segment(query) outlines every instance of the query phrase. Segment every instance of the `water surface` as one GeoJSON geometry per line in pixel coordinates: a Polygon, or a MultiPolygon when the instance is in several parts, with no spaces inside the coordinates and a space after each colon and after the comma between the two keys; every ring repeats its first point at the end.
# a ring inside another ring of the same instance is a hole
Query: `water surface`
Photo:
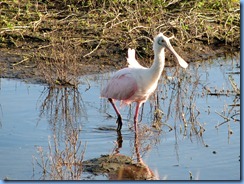
{"type": "MultiPolygon", "coordinates": [[[[138,118],[142,120],[139,124],[138,141],[139,156],[148,167],[159,179],[176,180],[187,180],[191,179],[204,180],[240,180],[240,100],[230,82],[229,75],[233,78],[235,83],[240,87],[240,76],[239,59],[221,59],[202,63],[192,63],[187,70],[176,68],[166,68],[161,78],[156,92],[144,106],[138,118]]],[[[123,143],[118,150],[115,112],[106,99],[99,98],[101,89],[113,73],[107,73],[102,75],[92,75],[81,77],[81,83],[78,90],[70,88],[50,88],[46,85],[30,84],[17,80],[1,79],[0,100],[0,179],[7,178],[17,180],[42,179],[60,179],[55,172],[59,163],[58,155],[63,155],[63,159],[71,159],[66,156],[75,152],[80,159],[86,160],[99,157],[103,155],[117,153],[129,156],[136,161],[139,157],[135,150],[135,135],[133,126],[134,105],[120,108],[123,119],[122,135],[123,143]],[[42,164],[42,152],[44,160],[45,169],[42,164]],[[47,173],[42,173],[46,168],[47,173]]],[[[78,179],[107,179],[107,174],[94,176],[92,173],[81,173],[78,179]]],[[[69,172],[62,162],[63,179],[69,179],[69,172]]]]}

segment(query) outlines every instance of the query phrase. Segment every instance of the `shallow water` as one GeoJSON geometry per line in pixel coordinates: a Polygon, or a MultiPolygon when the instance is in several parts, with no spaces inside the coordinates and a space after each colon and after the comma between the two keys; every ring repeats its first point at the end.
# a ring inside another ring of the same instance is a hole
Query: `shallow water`
{"type": "MultiPolygon", "coordinates": [[[[99,98],[100,91],[112,73],[86,76],[81,78],[81,83],[78,90],[67,88],[49,88],[45,85],[31,84],[17,80],[1,79],[0,84],[0,178],[18,180],[41,179],[60,179],[54,168],[62,169],[63,179],[70,179],[69,172],[62,161],[56,158],[59,154],[64,159],[71,159],[67,155],[76,152],[76,156],[86,160],[99,157],[107,154],[118,153],[131,157],[136,161],[140,157],[147,166],[159,179],[176,180],[240,180],[240,106],[235,106],[240,103],[239,96],[236,96],[228,78],[229,74],[233,77],[236,84],[240,87],[240,75],[232,72],[240,72],[239,59],[218,60],[201,63],[191,63],[186,71],[179,68],[166,68],[156,92],[144,106],[139,116],[142,120],[138,126],[138,135],[136,140],[133,125],[133,114],[135,109],[134,105],[120,108],[123,119],[122,136],[123,141],[122,146],[118,149],[115,112],[106,99],[99,98]],[[44,168],[41,159],[42,152],[47,173],[43,173],[44,168]],[[158,123],[154,123],[156,111],[158,116],[158,123]]],[[[78,178],[85,179],[108,179],[108,174],[94,175],[90,173],[80,173],[78,178]]]]}

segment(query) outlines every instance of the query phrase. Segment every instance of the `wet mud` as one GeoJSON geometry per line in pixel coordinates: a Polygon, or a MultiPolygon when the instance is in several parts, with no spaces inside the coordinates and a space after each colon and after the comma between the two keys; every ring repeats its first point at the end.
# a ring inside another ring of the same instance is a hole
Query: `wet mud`
{"type": "Polygon", "coordinates": [[[148,167],[141,163],[137,163],[132,160],[129,156],[119,154],[115,154],[113,155],[101,155],[101,157],[88,160],[83,162],[83,164],[84,172],[88,172],[93,174],[95,175],[102,174],[106,174],[110,180],[151,180],[155,178],[154,174],[150,171],[148,167]]]}

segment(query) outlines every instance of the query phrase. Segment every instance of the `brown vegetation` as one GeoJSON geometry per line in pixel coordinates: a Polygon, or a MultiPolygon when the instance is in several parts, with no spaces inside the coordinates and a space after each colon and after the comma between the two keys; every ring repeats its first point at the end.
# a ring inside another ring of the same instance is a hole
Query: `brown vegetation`
{"type": "MultiPolygon", "coordinates": [[[[175,35],[175,39],[172,42],[177,51],[189,62],[215,57],[231,52],[239,51],[240,45],[240,12],[239,1],[235,0],[208,1],[202,0],[195,1],[175,0],[133,1],[127,0],[119,1],[115,0],[109,1],[95,1],[91,0],[87,1],[72,0],[62,1],[58,0],[50,1],[49,0],[39,1],[26,0],[22,1],[13,1],[5,0],[0,3],[1,20],[0,21],[0,69],[0,73],[2,77],[30,78],[51,84],[71,84],[76,85],[78,81],[74,80],[73,76],[109,70],[116,68],[120,68],[126,65],[125,60],[128,47],[135,48],[137,51],[138,60],[145,65],[149,65],[153,57],[152,46],[151,42],[155,34],[162,32],[167,35],[175,35]]],[[[172,65],[169,61],[173,59],[168,57],[166,65],[172,65]]]]}

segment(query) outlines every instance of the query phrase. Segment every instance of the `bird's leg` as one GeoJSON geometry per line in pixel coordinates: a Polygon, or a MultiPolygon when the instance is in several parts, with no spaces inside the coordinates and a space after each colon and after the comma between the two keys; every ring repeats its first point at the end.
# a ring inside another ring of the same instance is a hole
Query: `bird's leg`
{"type": "Polygon", "coordinates": [[[134,127],[136,132],[137,130],[137,123],[138,119],[139,109],[141,105],[141,103],[139,102],[137,102],[135,113],[134,120],[134,127]]]}
{"type": "Polygon", "coordinates": [[[140,122],[142,121],[142,117],[144,108],[144,104],[143,102],[142,107],[141,113],[140,122]]]}
{"type": "Polygon", "coordinates": [[[122,127],[122,119],[121,115],[114,102],[113,99],[109,98],[108,99],[109,101],[112,105],[118,117],[116,123],[118,124],[117,129],[117,131],[120,131],[122,127]]]}

